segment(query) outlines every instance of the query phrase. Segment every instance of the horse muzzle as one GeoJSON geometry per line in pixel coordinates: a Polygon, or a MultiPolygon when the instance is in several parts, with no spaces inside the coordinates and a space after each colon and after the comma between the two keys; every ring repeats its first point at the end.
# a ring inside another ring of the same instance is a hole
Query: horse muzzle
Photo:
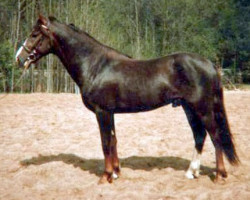
{"type": "Polygon", "coordinates": [[[25,67],[23,68],[28,69],[32,63],[33,63],[37,60],[37,56],[35,52],[33,53],[32,53],[25,59],[24,59],[21,57],[16,57],[16,60],[17,64],[21,67],[25,67]]]}

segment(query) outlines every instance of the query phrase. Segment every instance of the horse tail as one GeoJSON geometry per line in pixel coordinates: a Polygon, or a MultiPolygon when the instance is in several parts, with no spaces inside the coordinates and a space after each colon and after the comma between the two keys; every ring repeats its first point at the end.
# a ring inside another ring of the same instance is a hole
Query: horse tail
{"type": "Polygon", "coordinates": [[[214,91],[213,107],[214,111],[214,116],[219,132],[217,138],[218,136],[218,146],[224,153],[231,165],[236,165],[239,163],[239,159],[235,149],[235,146],[233,141],[233,137],[230,130],[224,105],[223,94],[223,90],[221,80],[219,74],[214,81],[213,89],[214,91]]]}

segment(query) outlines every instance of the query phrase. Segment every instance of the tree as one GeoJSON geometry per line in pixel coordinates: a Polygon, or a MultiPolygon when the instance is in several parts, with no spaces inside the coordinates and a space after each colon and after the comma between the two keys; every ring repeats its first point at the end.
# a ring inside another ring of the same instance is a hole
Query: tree
{"type": "MultiPolygon", "coordinates": [[[[206,0],[202,1],[198,0],[159,0],[155,1],[149,0],[135,0],[131,1],[123,0],[62,0],[58,1],[46,0],[0,0],[0,38],[1,42],[0,53],[1,64],[0,69],[0,91],[13,90],[14,83],[17,81],[21,70],[16,67],[14,57],[16,50],[27,36],[35,23],[39,12],[45,16],[54,15],[60,22],[73,23],[79,28],[84,30],[101,42],[135,58],[142,59],[148,59],[163,56],[175,52],[181,52],[186,51],[200,54],[210,59],[218,65],[231,70],[231,75],[236,82],[236,76],[239,71],[243,73],[243,81],[250,83],[250,14],[249,1],[245,0],[206,0]]],[[[50,55],[43,59],[31,69],[29,74],[16,91],[25,92],[73,92],[77,91],[76,87],[66,71],[65,71],[60,62],[55,56],[50,55]]]]}

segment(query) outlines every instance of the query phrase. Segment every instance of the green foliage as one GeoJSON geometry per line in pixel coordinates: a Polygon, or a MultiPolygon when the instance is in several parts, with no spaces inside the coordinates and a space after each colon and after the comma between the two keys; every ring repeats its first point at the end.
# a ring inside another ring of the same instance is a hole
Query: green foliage
{"type": "MultiPolygon", "coordinates": [[[[142,59],[148,59],[162,56],[176,52],[191,52],[200,54],[210,59],[214,62],[229,71],[228,76],[232,78],[232,82],[237,82],[239,73],[241,71],[243,81],[250,83],[250,7],[249,0],[206,0],[202,1],[198,0],[159,0],[155,1],[149,0],[57,0],[45,0],[41,1],[33,0],[2,0],[0,3],[0,30],[1,42],[0,53],[1,65],[0,90],[6,83],[10,88],[11,80],[17,76],[18,70],[12,67],[14,54],[14,49],[17,44],[21,43],[30,31],[32,26],[36,23],[37,15],[41,13],[46,16],[53,15],[61,21],[68,23],[73,23],[81,29],[85,30],[98,40],[103,43],[135,58],[142,59]]],[[[58,66],[57,60],[51,68],[59,71],[53,75],[63,74],[58,66]]],[[[43,59],[38,66],[46,69],[47,62],[43,59]]],[[[61,80],[66,79],[61,75],[57,82],[57,87],[60,88],[61,80]]]]}
{"type": "Polygon", "coordinates": [[[0,87],[0,91],[3,91],[4,89],[3,85],[4,86],[5,85],[8,91],[10,90],[11,86],[11,77],[12,73],[13,61],[12,56],[13,58],[13,48],[9,41],[4,41],[0,46],[0,74],[1,80],[0,87]]]}
{"type": "Polygon", "coordinates": [[[95,23],[97,23],[102,32],[96,34],[93,30],[93,35],[95,35],[104,42],[130,55],[136,56],[137,47],[137,40],[140,39],[140,57],[145,58],[150,58],[162,56],[178,51],[192,51],[213,59],[216,57],[218,50],[216,43],[217,35],[216,28],[214,28],[210,22],[215,14],[216,10],[216,5],[208,12],[208,8],[206,4],[199,3],[200,1],[189,0],[169,1],[164,0],[154,1],[144,0],[130,1],[130,3],[125,0],[113,0],[108,2],[103,0],[99,2],[97,9],[98,15],[95,14],[95,23]],[[136,8],[138,13],[139,23],[136,22],[136,8]],[[199,9],[194,9],[199,5],[199,9]]]}

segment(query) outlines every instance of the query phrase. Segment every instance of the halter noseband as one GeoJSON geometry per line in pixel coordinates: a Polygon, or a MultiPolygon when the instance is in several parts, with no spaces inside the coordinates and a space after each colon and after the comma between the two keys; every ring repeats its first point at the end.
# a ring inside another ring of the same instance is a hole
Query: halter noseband
{"type": "Polygon", "coordinates": [[[27,47],[23,44],[22,46],[25,51],[29,54],[33,51],[27,47]]]}

